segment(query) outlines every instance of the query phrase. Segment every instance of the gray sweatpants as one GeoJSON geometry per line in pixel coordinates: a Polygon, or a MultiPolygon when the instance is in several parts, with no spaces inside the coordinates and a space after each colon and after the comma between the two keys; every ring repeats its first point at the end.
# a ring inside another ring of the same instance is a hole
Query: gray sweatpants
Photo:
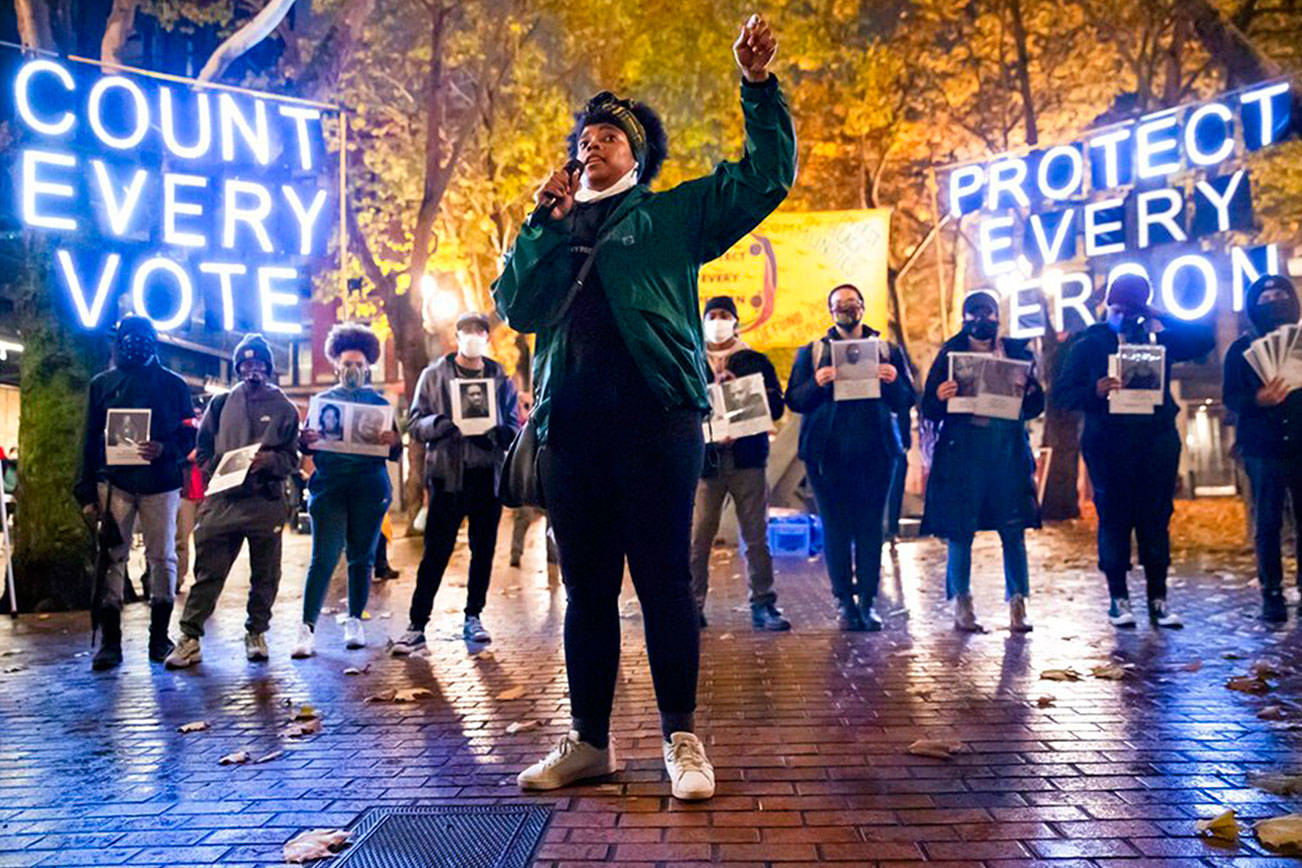
{"type": "Polygon", "coordinates": [[[202,521],[195,533],[194,582],[187,598],[180,624],[181,631],[188,636],[197,638],[203,636],[205,623],[214,611],[233,564],[246,539],[249,547],[250,577],[251,586],[247,605],[246,630],[251,633],[265,633],[268,628],[281,577],[282,527],[270,532],[238,532],[206,533],[202,521]]]}
{"type": "Polygon", "coordinates": [[[765,468],[735,468],[731,451],[724,448],[720,453],[720,466],[716,476],[702,478],[698,483],[695,499],[691,547],[692,588],[699,609],[704,607],[708,590],[710,553],[720,522],[722,507],[726,496],[731,495],[736,509],[748,569],[749,597],[751,605],[765,605],[776,601],[772,560],[767,540],[768,491],[765,468]]]}
{"type": "Polygon", "coordinates": [[[102,482],[99,486],[100,508],[107,509],[119,527],[123,543],[111,550],[101,601],[103,607],[118,610],[122,609],[125,571],[137,520],[143,536],[150,588],[150,600],[159,603],[173,601],[176,586],[177,558],[175,547],[175,524],[180,494],[179,490],[147,495],[133,494],[117,487],[111,488],[111,503],[105,503],[110,494],[109,486],[102,482]]]}

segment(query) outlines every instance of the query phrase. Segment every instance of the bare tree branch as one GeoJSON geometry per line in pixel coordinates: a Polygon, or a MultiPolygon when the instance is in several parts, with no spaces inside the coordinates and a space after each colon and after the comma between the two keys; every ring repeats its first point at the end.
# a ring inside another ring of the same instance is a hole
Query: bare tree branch
{"type": "Polygon", "coordinates": [[[101,44],[100,59],[107,63],[122,64],[121,52],[134,31],[134,19],[139,0],[114,0],[113,5],[108,17],[105,31],[101,44]]]}
{"type": "Polygon", "coordinates": [[[269,0],[268,4],[256,15],[242,26],[215,49],[197,76],[198,81],[214,81],[236,60],[263,40],[274,31],[294,4],[295,0],[269,0]]]}

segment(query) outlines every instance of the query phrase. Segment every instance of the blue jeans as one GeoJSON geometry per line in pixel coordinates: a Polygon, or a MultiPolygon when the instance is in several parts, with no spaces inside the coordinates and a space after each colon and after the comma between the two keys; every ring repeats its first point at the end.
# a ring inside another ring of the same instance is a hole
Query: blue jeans
{"type": "MultiPolygon", "coordinates": [[[[1017,595],[1029,596],[1029,570],[1022,526],[999,530],[1003,553],[1006,601],[1017,595]]],[[[963,539],[948,539],[948,555],[946,571],[947,598],[952,599],[957,595],[970,593],[972,534],[963,539]]]]}
{"type": "Polygon", "coordinates": [[[348,567],[348,605],[350,617],[360,618],[367,603],[375,550],[384,517],[392,498],[387,471],[381,468],[377,471],[351,475],[345,480],[336,480],[322,491],[310,493],[308,512],[312,520],[312,549],[303,598],[303,622],[315,626],[335,567],[342,552],[346,550],[348,567]]]}
{"type": "MultiPolygon", "coordinates": [[[[1283,572],[1281,549],[1281,535],[1286,494],[1292,500],[1295,529],[1295,543],[1302,551],[1302,469],[1296,461],[1278,458],[1249,456],[1244,459],[1245,468],[1250,480],[1254,514],[1254,540],[1261,588],[1265,592],[1276,594],[1282,590],[1283,572]]],[[[1297,580],[1302,587],[1302,573],[1297,580]]],[[[1298,567],[1302,571],[1302,559],[1298,567]]]]}

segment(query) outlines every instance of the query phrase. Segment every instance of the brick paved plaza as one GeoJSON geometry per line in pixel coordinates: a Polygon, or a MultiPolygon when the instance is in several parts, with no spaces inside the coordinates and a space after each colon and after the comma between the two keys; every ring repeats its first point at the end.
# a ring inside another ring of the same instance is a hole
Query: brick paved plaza
{"type": "MultiPolygon", "coordinates": [[[[1023,640],[1007,633],[996,537],[983,535],[977,545],[977,609],[993,632],[966,638],[953,633],[943,601],[943,545],[933,540],[902,543],[886,567],[885,633],[848,635],[837,632],[820,562],[779,561],[779,601],[796,625],[791,634],[752,634],[737,560],[720,551],[704,641],[699,723],[718,773],[719,795],[701,806],[669,799],[637,609],[626,595],[624,661],[613,731],[625,770],[609,782],[530,799],[556,808],[538,860],[539,866],[840,863],[1031,864],[1252,864],[1270,857],[1248,827],[1237,845],[1210,844],[1195,837],[1194,820],[1232,806],[1245,821],[1295,811],[1298,802],[1257,791],[1244,780],[1248,771],[1297,769],[1297,665],[1302,649],[1293,627],[1270,631],[1255,619],[1259,599],[1248,554],[1218,545],[1243,518],[1227,506],[1179,505],[1172,602],[1189,624],[1183,632],[1114,631],[1104,619],[1105,595],[1084,522],[1031,534],[1033,634],[1023,640]],[[1261,696],[1228,690],[1225,681],[1266,659],[1280,672],[1261,696]],[[960,742],[964,749],[948,761],[904,754],[919,737],[960,742]],[[1092,677],[1091,668],[1115,661],[1125,666],[1121,681],[1092,677]],[[1077,683],[1042,680],[1042,672],[1067,667],[1083,674],[1077,683]],[[1261,708],[1282,705],[1285,721],[1259,720],[1261,708]]],[[[436,604],[429,657],[402,661],[385,657],[382,640],[402,629],[419,547],[413,540],[395,546],[402,580],[375,586],[366,651],[346,652],[334,617],[323,618],[315,660],[290,661],[308,538],[290,535],[269,665],[246,664],[241,654],[243,575],[233,580],[197,670],[172,673],[145,661],[145,607],[128,607],[124,666],[116,674],[92,675],[84,613],[0,621],[0,865],[280,865],[282,843],[305,828],[346,826],[368,806],[520,801],[513,774],[547,749],[568,724],[560,641],[563,594],[548,590],[536,539],[521,570],[499,569],[484,620],[497,641],[474,657],[453,635],[464,593],[462,552],[436,604]],[[284,736],[286,721],[304,703],[323,714],[322,732],[298,740],[284,736]],[[411,703],[363,703],[381,690],[427,689],[411,703]],[[218,758],[242,748],[256,758],[284,751],[266,762],[222,766],[218,758]],[[209,730],[181,735],[178,726],[206,720],[209,730]],[[510,725],[535,720],[542,726],[509,734],[510,725]]]]}

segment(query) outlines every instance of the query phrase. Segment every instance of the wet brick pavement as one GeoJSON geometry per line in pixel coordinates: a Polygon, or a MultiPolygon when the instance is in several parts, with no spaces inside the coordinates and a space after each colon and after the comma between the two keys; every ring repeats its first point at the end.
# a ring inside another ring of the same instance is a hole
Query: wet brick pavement
{"type": "MultiPolygon", "coordinates": [[[[943,600],[943,547],[935,541],[902,543],[887,563],[885,633],[848,635],[837,633],[820,563],[779,560],[779,601],[797,626],[789,635],[752,633],[737,562],[719,551],[703,649],[699,723],[718,773],[718,797],[702,806],[677,803],[668,797],[637,609],[625,596],[625,643],[614,730],[624,771],[611,781],[537,798],[557,809],[537,862],[545,866],[884,864],[1181,864],[1250,865],[1272,858],[1249,831],[1237,845],[1215,846],[1194,837],[1193,822],[1228,805],[1247,820],[1293,811],[1299,800],[1270,796],[1247,785],[1246,772],[1296,768],[1299,736],[1294,723],[1257,719],[1259,709],[1298,699],[1300,643],[1292,626],[1269,631],[1255,619],[1258,598],[1246,552],[1208,551],[1200,529],[1238,519],[1214,517],[1183,529],[1171,600],[1190,625],[1183,632],[1113,631],[1104,618],[1105,598],[1083,523],[1031,535],[1034,634],[1018,639],[1006,631],[997,539],[983,535],[976,549],[978,608],[993,632],[964,638],[951,631],[943,600]],[[1229,691],[1223,682],[1267,658],[1284,673],[1265,697],[1229,691]],[[965,749],[949,762],[904,754],[918,737],[960,741],[965,749]],[[1092,678],[1090,668],[1113,660],[1133,666],[1119,682],[1092,678]],[[1085,674],[1078,683],[1041,680],[1041,672],[1067,666],[1085,674]]],[[[485,621],[496,637],[491,653],[473,654],[453,637],[463,596],[463,552],[436,603],[429,657],[403,661],[385,658],[379,641],[402,628],[418,545],[404,540],[393,555],[405,578],[376,587],[366,651],[345,652],[336,620],[324,618],[315,660],[290,661],[307,545],[291,535],[268,664],[247,664],[240,653],[243,577],[232,580],[198,670],[170,673],[145,661],[145,607],[129,607],[125,666],[115,674],[91,674],[85,615],[27,616],[0,629],[0,866],[279,864],[282,843],[304,828],[345,826],[369,806],[519,801],[512,777],[566,729],[565,685],[559,642],[563,597],[548,590],[536,538],[522,570],[498,569],[485,621]],[[305,702],[322,711],[323,731],[299,740],[282,735],[291,708],[305,702]],[[430,695],[409,704],[363,704],[368,694],[422,686],[430,695]],[[261,764],[219,766],[219,757],[239,749],[284,755],[261,764]],[[176,728],[195,719],[211,723],[206,732],[183,735],[176,728]],[[508,735],[509,724],[537,719],[543,727],[508,735]],[[370,671],[356,677],[342,671],[370,661],[370,671]]]]}

